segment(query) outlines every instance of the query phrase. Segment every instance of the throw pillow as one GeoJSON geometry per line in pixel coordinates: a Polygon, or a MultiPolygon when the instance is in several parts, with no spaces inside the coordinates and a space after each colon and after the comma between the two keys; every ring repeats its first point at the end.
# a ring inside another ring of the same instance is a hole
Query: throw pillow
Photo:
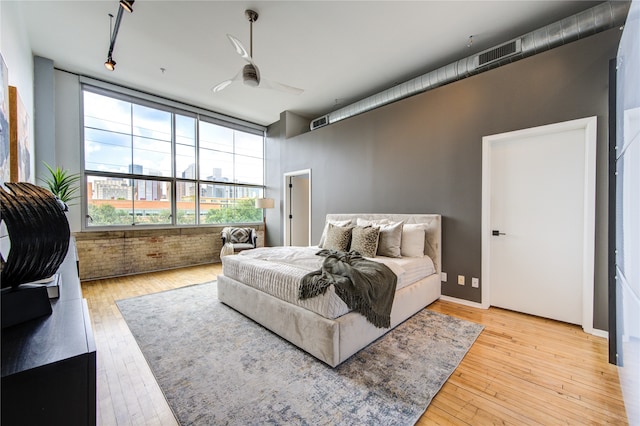
{"type": "Polygon", "coordinates": [[[401,257],[401,247],[403,226],[403,222],[398,222],[394,223],[391,223],[387,225],[381,225],[380,230],[378,247],[377,252],[377,256],[383,256],[397,258],[401,257]]]}
{"type": "Polygon", "coordinates": [[[333,224],[337,226],[343,227],[351,225],[351,220],[343,220],[339,221],[335,220],[328,220],[330,221],[326,221],[320,241],[318,245],[321,248],[323,248],[324,243],[327,233],[329,226],[329,224],[333,224]]]}
{"type": "Polygon", "coordinates": [[[230,237],[231,243],[250,243],[251,237],[252,228],[234,228],[230,233],[230,237]]]}
{"type": "Polygon", "coordinates": [[[406,224],[403,226],[401,246],[401,253],[403,257],[424,257],[425,233],[425,227],[421,224],[406,224]]]}
{"type": "Polygon", "coordinates": [[[365,227],[356,226],[352,231],[352,237],[350,246],[350,250],[359,252],[364,257],[375,257],[377,251],[379,234],[379,228],[371,226],[365,227]]]}
{"type": "Polygon", "coordinates": [[[330,223],[324,243],[322,248],[332,250],[347,251],[350,245],[351,235],[352,231],[352,227],[347,227],[337,226],[330,223]]]}

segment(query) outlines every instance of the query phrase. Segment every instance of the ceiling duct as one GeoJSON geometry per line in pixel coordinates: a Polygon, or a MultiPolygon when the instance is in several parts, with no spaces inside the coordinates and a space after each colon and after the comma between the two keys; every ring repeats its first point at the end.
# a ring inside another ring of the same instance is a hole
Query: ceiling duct
{"type": "Polygon", "coordinates": [[[502,60],[522,52],[522,39],[519,38],[482,52],[473,57],[474,59],[474,69],[502,60]]]}
{"type": "Polygon", "coordinates": [[[536,30],[503,44],[457,61],[427,73],[312,120],[310,128],[313,130],[425,91],[522,59],[624,24],[630,5],[630,1],[607,1],[591,8],[536,30]]]}
{"type": "Polygon", "coordinates": [[[317,118],[313,120],[312,121],[310,126],[311,130],[313,130],[317,128],[322,127],[328,124],[329,124],[329,117],[328,115],[324,115],[324,116],[317,118]]]}

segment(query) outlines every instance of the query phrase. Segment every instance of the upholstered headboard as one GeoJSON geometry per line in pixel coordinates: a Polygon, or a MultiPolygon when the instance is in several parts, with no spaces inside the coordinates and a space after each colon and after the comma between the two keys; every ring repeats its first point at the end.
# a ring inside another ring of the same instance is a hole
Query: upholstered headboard
{"type": "Polygon", "coordinates": [[[435,214],[327,214],[326,220],[333,220],[337,221],[350,219],[355,226],[357,218],[368,220],[374,220],[387,219],[394,222],[403,222],[406,224],[425,224],[426,231],[424,252],[432,259],[438,273],[441,273],[442,267],[442,262],[441,241],[442,237],[441,226],[441,215],[435,214]]]}

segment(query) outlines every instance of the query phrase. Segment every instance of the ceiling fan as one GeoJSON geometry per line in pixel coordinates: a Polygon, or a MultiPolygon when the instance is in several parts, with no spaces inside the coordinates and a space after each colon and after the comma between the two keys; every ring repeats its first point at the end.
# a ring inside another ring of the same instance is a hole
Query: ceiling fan
{"type": "Polygon", "coordinates": [[[245,17],[250,21],[250,48],[249,52],[237,38],[229,34],[227,36],[236,51],[242,58],[248,62],[232,79],[226,80],[218,84],[211,89],[214,93],[223,90],[235,81],[242,81],[246,86],[273,89],[278,90],[298,95],[304,91],[298,88],[263,78],[261,75],[258,67],[253,60],[253,23],[258,20],[258,13],[249,9],[245,11],[245,17]]]}

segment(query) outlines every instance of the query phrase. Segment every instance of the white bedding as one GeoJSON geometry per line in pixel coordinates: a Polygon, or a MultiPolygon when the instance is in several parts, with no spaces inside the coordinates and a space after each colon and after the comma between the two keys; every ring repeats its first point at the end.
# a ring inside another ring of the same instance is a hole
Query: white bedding
{"type": "Polygon", "coordinates": [[[369,259],[383,263],[395,272],[394,268],[402,270],[400,274],[396,273],[398,280],[396,291],[413,283],[436,272],[434,264],[431,258],[427,256],[418,258],[414,257],[393,258],[380,256],[377,256],[369,259]]]}
{"type": "Polygon", "coordinates": [[[293,279],[294,284],[286,291],[281,288],[271,288],[271,281],[278,275],[287,276],[286,271],[295,271],[293,275],[300,277],[307,273],[318,269],[323,260],[315,257],[317,246],[289,253],[290,248],[280,248],[276,251],[259,250],[245,251],[240,255],[224,257],[223,274],[218,275],[218,297],[220,301],[257,322],[330,366],[335,367],[378,338],[440,297],[441,284],[440,275],[442,262],[441,243],[441,216],[436,214],[327,214],[327,221],[350,221],[353,225],[358,220],[401,222],[405,224],[420,224],[425,231],[424,254],[431,258],[422,257],[422,250],[418,258],[374,258],[390,266],[398,275],[398,286],[403,288],[396,291],[391,312],[391,328],[378,328],[357,312],[339,313],[347,311],[344,303],[331,291],[334,297],[317,297],[298,303],[297,294],[299,280],[293,279]],[[310,310],[303,304],[312,301],[318,304],[325,303],[329,305],[336,302],[339,306],[310,310]],[[297,266],[290,264],[287,259],[299,258],[303,261],[297,266]],[[435,272],[411,284],[419,276],[432,270],[435,265],[435,272]],[[289,295],[285,298],[274,296],[269,293],[283,293],[288,291],[289,295]],[[319,315],[316,311],[324,312],[332,311],[332,315],[319,315]],[[271,289],[267,292],[259,289],[261,285],[271,289]],[[260,263],[267,269],[258,270],[260,263]]]}
{"type": "MultiPolygon", "coordinates": [[[[290,303],[295,304],[330,319],[335,319],[349,312],[349,308],[335,293],[333,285],[324,295],[305,300],[298,300],[298,289],[303,276],[310,272],[320,269],[325,258],[315,254],[321,249],[313,247],[281,247],[259,248],[241,252],[237,255],[226,256],[222,258],[224,275],[290,303]]],[[[398,277],[396,291],[401,289],[435,272],[434,262],[427,256],[419,258],[399,258],[377,257],[368,259],[386,264],[398,277]]]]}

